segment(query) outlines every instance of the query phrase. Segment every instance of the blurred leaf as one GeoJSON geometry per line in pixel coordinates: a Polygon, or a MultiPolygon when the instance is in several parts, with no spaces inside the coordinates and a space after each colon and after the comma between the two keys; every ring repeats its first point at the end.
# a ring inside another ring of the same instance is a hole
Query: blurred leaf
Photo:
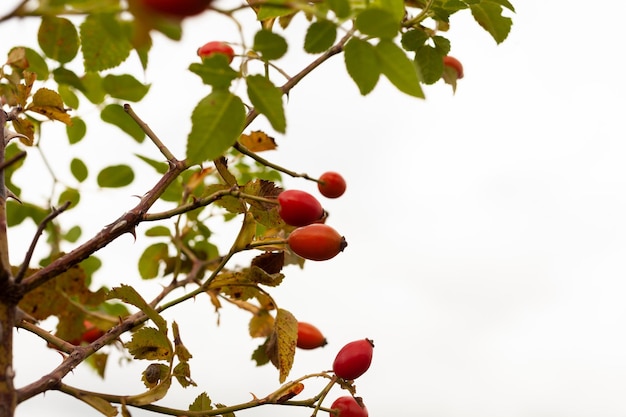
{"type": "Polygon", "coordinates": [[[64,234],[64,239],[69,242],[74,243],[79,239],[82,234],[82,230],[79,226],[75,226],[70,229],[64,234]]]}
{"type": "Polygon", "coordinates": [[[402,49],[390,40],[381,40],[375,48],[379,58],[382,72],[396,88],[409,95],[420,98],[424,97],[415,63],[410,60],[402,49]]]}
{"type": "Polygon", "coordinates": [[[180,362],[174,367],[173,371],[173,375],[177,380],[181,386],[185,388],[191,386],[198,386],[190,377],[190,367],[188,362],[180,362]]]}
{"type": "Polygon", "coordinates": [[[403,33],[401,40],[401,44],[404,49],[408,51],[416,51],[423,47],[428,40],[429,36],[425,31],[418,29],[412,29],[403,33]]]}
{"type": "Polygon", "coordinates": [[[420,71],[422,81],[427,84],[432,84],[439,80],[443,72],[443,54],[438,50],[428,45],[425,45],[417,51],[415,55],[415,59],[420,71]]]}
{"type": "Polygon", "coordinates": [[[328,0],[328,4],[330,8],[335,14],[339,19],[343,19],[349,17],[351,10],[350,0],[328,0]]]}
{"type": "Polygon", "coordinates": [[[68,85],[63,84],[58,86],[58,92],[61,98],[63,103],[64,103],[68,106],[73,109],[78,109],[80,103],[78,96],[74,92],[68,85]]]}
{"type": "Polygon", "coordinates": [[[204,84],[210,85],[218,89],[225,89],[229,87],[234,79],[238,78],[241,75],[230,67],[227,56],[223,54],[214,54],[204,59],[202,63],[192,63],[189,67],[190,71],[200,76],[204,84]]]}
{"type": "Polygon", "coordinates": [[[78,33],[74,25],[69,19],[48,15],[43,15],[38,32],[38,41],[41,48],[47,56],[59,62],[64,63],[70,62],[77,54],[79,47],[79,40],[78,33]]]}
{"type": "Polygon", "coordinates": [[[266,60],[275,60],[281,58],[287,51],[288,45],[285,39],[280,35],[266,29],[262,29],[255,34],[253,48],[257,52],[266,60]]]}
{"type": "Polygon", "coordinates": [[[269,337],[264,343],[257,347],[253,353],[251,359],[255,361],[257,366],[262,366],[270,362],[270,359],[268,355],[268,343],[269,337]]]}
{"type": "Polygon", "coordinates": [[[40,54],[31,48],[25,47],[24,50],[26,58],[28,62],[28,69],[32,72],[36,74],[38,80],[43,81],[47,80],[50,74],[46,61],[42,58],[40,54]]]}
{"type": "Polygon", "coordinates": [[[405,12],[405,7],[404,0],[374,0],[370,3],[370,7],[379,8],[388,12],[392,15],[395,21],[400,22],[404,18],[405,12]]]}
{"type": "Polygon", "coordinates": [[[164,174],[166,173],[168,169],[168,165],[166,162],[154,160],[150,158],[143,156],[144,155],[135,154],[135,157],[136,156],[143,161],[153,168],[154,168],[156,172],[160,174],[164,174]]]}
{"type": "Polygon", "coordinates": [[[163,335],[167,334],[167,323],[143,298],[134,288],[128,285],[122,285],[119,287],[113,288],[107,295],[107,299],[119,299],[128,304],[130,304],[136,307],[146,314],[148,318],[152,320],[157,326],[159,330],[163,335]]]}
{"type": "Polygon", "coordinates": [[[81,118],[77,117],[73,117],[71,120],[71,124],[66,126],[66,131],[68,138],[70,144],[74,144],[77,143],[85,137],[87,127],[85,122],[81,118]]]}
{"type": "Polygon", "coordinates": [[[192,163],[199,163],[216,159],[229,149],[239,137],[243,129],[246,114],[244,105],[240,98],[227,91],[217,90],[208,95],[199,102],[192,113],[192,128],[187,141],[187,159],[192,163]]]}
{"type": "Polygon", "coordinates": [[[64,67],[58,67],[52,71],[54,80],[60,85],[68,85],[82,92],[85,88],[82,81],[76,73],[64,67]]]}
{"type": "Polygon", "coordinates": [[[304,50],[309,53],[321,53],[332,47],[336,39],[337,33],[337,27],[334,22],[327,20],[319,20],[312,23],[307,30],[304,45],[304,50]]]}
{"type": "Polygon", "coordinates": [[[109,104],[102,110],[101,115],[102,120],[116,126],[133,138],[136,142],[142,143],[145,138],[145,133],[137,123],[126,113],[121,105],[117,104],[109,104]]]}
{"type": "Polygon", "coordinates": [[[191,353],[188,350],[184,345],[180,336],[179,328],[176,322],[172,322],[172,329],[174,337],[175,353],[178,358],[181,362],[185,362],[189,361],[192,357],[191,353]]]}
{"type": "Polygon", "coordinates": [[[132,183],[134,179],[134,172],[130,166],[120,164],[122,165],[115,165],[106,167],[101,170],[97,177],[97,182],[100,187],[117,188],[126,186],[132,183]]]}
{"type": "Polygon", "coordinates": [[[355,23],[358,30],[364,34],[377,38],[388,39],[394,38],[398,33],[400,26],[399,20],[395,19],[391,12],[383,9],[372,7],[362,11],[357,15],[355,23]]]}
{"type": "Polygon", "coordinates": [[[171,233],[169,228],[165,226],[154,226],[146,231],[145,234],[147,236],[155,237],[159,236],[163,236],[167,237],[171,236],[171,233]]]}
{"type": "Polygon", "coordinates": [[[61,205],[68,201],[70,202],[69,208],[73,208],[77,206],[80,200],[80,195],[79,191],[73,188],[68,187],[59,195],[58,204],[61,205]]]}
{"type": "MultiPolygon", "coordinates": [[[[23,135],[28,136],[28,141],[21,137],[19,138],[20,142],[28,146],[32,146],[34,144],[35,134],[35,126],[32,121],[27,118],[22,117],[18,117],[12,120],[12,125],[16,132],[23,135]]],[[[70,125],[66,125],[66,127],[70,128],[70,125]]]]}
{"type": "Polygon", "coordinates": [[[75,393],[71,393],[74,397],[84,402],[97,410],[103,415],[107,417],[115,417],[118,413],[117,409],[110,403],[104,399],[100,397],[93,395],[87,394],[80,392],[75,393]]]}
{"type": "Polygon", "coordinates": [[[127,36],[127,32],[115,14],[88,14],[80,27],[85,71],[101,71],[116,67],[127,59],[132,49],[132,46],[127,36]]]}
{"type": "Polygon", "coordinates": [[[284,133],[286,129],[286,119],[284,111],[282,98],[283,94],[280,88],[276,87],[269,79],[261,75],[251,75],[246,78],[248,89],[248,96],[257,111],[266,116],[273,128],[279,132],[284,133]]]}
{"type": "Polygon", "coordinates": [[[365,95],[371,92],[377,84],[381,71],[381,67],[375,47],[363,40],[356,38],[352,38],[346,45],[344,49],[344,58],[347,71],[358,87],[361,94],[365,95]]]}
{"type": "Polygon", "coordinates": [[[168,246],[164,243],[156,243],[147,247],[139,258],[139,272],[142,279],[150,279],[158,277],[160,266],[168,256],[168,246]]]}
{"type": "Polygon", "coordinates": [[[80,79],[83,93],[88,100],[95,104],[101,104],[105,100],[106,94],[102,86],[102,79],[97,72],[88,72],[80,79]]]}
{"type": "Polygon", "coordinates": [[[102,86],[106,93],[107,93],[112,97],[127,101],[138,102],[146,95],[150,87],[149,85],[144,85],[131,75],[127,74],[119,75],[108,74],[102,81],[102,86]]]}
{"type": "Polygon", "coordinates": [[[274,328],[274,317],[266,310],[260,310],[257,314],[253,315],[249,323],[249,332],[250,336],[254,338],[263,337],[267,337],[273,332],[274,328]]]}
{"type": "Polygon", "coordinates": [[[58,120],[68,125],[71,124],[71,119],[65,110],[63,101],[58,93],[52,90],[45,88],[40,88],[32,97],[32,103],[25,109],[27,110],[36,112],[47,117],[52,120],[58,120]]]}
{"type": "Polygon", "coordinates": [[[509,18],[502,15],[502,7],[495,1],[482,0],[479,4],[471,4],[470,7],[473,17],[493,38],[498,44],[502,42],[507,38],[512,26],[512,20],[509,18]]]}
{"type": "Polygon", "coordinates": [[[295,11],[286,5],[282,7],[279,5],[261,4],[257,12],[257,20],[261,21],[284,16],[291,14],[295,11]]]}
{"type": "Polygon", "coordinates": [[[88,169],[86,164],[82,160],[77,158],[73,158],[70,164],[70,169],[73,175],[79,182],[83,182],[88,176],[88,169]]]}

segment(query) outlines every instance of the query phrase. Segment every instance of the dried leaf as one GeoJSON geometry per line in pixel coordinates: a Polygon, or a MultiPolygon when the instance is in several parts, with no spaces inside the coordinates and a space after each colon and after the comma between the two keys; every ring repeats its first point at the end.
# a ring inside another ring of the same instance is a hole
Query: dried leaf
{"type": "Polygon", "coordinates": [[[239,142],[249,150],[253,152],[259,152],[276,149],[277,145],[274,138],[268,135],[262,131],[254,131],[249,134],[242,134],[240,137],[239,142]]]}

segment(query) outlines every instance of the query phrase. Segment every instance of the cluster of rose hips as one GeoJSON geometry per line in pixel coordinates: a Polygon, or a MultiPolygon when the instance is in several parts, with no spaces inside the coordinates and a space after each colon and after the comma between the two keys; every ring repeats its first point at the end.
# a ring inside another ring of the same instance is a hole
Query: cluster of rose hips
{"type": "MultiPolygon", "coordinates": [[[[333,363],[333,371],[336,376],[345,380],[353,380],[364,374],[369,368],[372,360],[374,344],[372,340],[368,339],[363,339],[349,342],[341,348],[337,354],[333,363]]],[[[368,417],[368,411],[360,397],[348,396],[341,396],[334,401],[330,408],[335,410],[335,417],[368,417]]],[[[303,349],[313,349],[325,346],[327,341],[322,332],[312,324],[304,322],[298,322],[298,328],[297,347],[303,349]]]]}
{"type": "MultiPolygon", "coordinates": [[[[320,203],[313,195],[301,190],[287,190],[280,193],[277,198],[279,206],[279,215],[286,224],[297,227],[289,235],[287,241],[291,250],[296,254],[306,259],[320,261],[331,259],[343,250],[347,245],[346,239],[334,229],[324,223],[326,213],[320,203]]],[[[346,189],[346,182],[340,174],[333,172],[326,172],[319,177],[318,188],[321,194],[329,198],[336,198],[342,195],[346,189]]]]}

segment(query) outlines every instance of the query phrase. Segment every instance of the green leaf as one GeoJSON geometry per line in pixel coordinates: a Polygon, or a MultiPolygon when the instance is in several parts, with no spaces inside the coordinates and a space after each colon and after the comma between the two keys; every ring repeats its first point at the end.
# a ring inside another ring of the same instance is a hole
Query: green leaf
{"type": "Polygon", "coordinates": [[[68,241],[68,242],[75,243],[80,237],[82,233],[82,229],[78,226],[75,226],[71,228],[64,234],[64,239],[68,241]]]}
{"type": "Polygon", "coordinates": [[[379,8],[384,10],[390,12],[394,19],[399,23],[404,17],[405,13],[405,9],[404,0],[373,0],[370,5],[370,7],[379,8]]]}
{"type": "Polygon", "coordinates": [[[102,81],[102,86],[105,92],[109,94],[111,97],[134,102],[140,101],[147,93],[150,87],[149,85],[145,85],[129,74],[118,75],[108,74],[102,81]]]}
{"type": "Polygon", "coordinates": [[[100,187],[117,188],[126,186],[132,183],[134,179],[134,173],[131,167],[127,165],[114,165],[112,166],[106,167],[100,171],[97,177],[97,182],[100,187]]]}
{"type": "Polygon", "coordinates": [[[400,22],[394,18],[393,14],[389,11],[374,7],[363,10],[357,15],[355,23],[358,30],[364,34],[377,38],[388,39],[394,38],[397,34],[400,28],[400,22]]]}
{"type": "Polygon", "coordinates": [[[285,5],[284,7],[279,5],[261,4],[257,12],[257,19],[260,21],[285,16],[294,13],[295,10],[285,5]]]}
{"type": "Polygon", "coordinates": [[[117,104],[109,104],[101,111],[101,119],[106,122],[116,126],[129,135],[136,141],[140,143],[145,139],[145,133],[137,123],[129,116],[121,105],[117,104]]]}
{"type": "Polygon", "coordinates": [[[147,317],[155,323],[162,334],[167,335],[167,321],[154,310],[132,286],[126,285],[122,285],[119,287],[114,288],[107,294],[107,299],[119,299],[126,303],[134,306],[146,314],[147,317]]]}
{"type": "Polygon", "coordinates": [[[423,47],[429,38],[428,34],[422,30],[418,29],[412,29],[402,34],[401,43],[402,47],[408,51],[416,51],[423,47]]]}
{"type": "Polygon", "coordinates": [[[70,20],[50,15],[43,15],[38,32],[38,43],[45,54],[49,57],[59,62],[64,63],[70,62],[77,54],[79,47],[79,40],[78,33],[74,25],[70,20]]]}
{"type": "Polygon", "coordinates": [[[241,75],[229,65],[227,56],[223,54],[214,54],[204,59],[202,63],[192,63],[189,67],[190,71],[200,76],[204,84],[210,85],[219,89],[226,89],[231,85],[232,81],[241,75]]]}
{"type": "Polygon", "coordinates": [[[246,80],[248,88],[247,90],[249,98],[256,110],[267,117],[273,128],[279,132],[284,133],[286,129],[286,120],[284,111],[282,98],[283,94],[281,90],[277,87],[268,79],[261,75],[250,75],[246,80]]]}
{"type": "Polygon", "coordinates": [[[37,74],[38,81],[45,81],[49,77],[50,73],[47,65],[45,60],[41,56],[41,55],[34,50],[30,48],[25,47],[25,56],[29,63],[28,70],[37,74]]]}
{"type": "Polygon", "coordinates": [[[173,355],[173,351],[171,343],[164,333],[157,329],[149,327],[143,327],[133,333],[131,341],[127,342],[125,345],[129,352],[135,359],[158,360],[169,360],[173,355]]]}
{"type": "Polygon", "coordinates": [[[145,234],[147,236],[153,236],[151,237],[161,236],[170,237],[171,233],[169,228],[165,226],[154,226],[146,231],[145,234]]]}
{"type": "Polygon", "coordinates": [[[416,64],[410,60],[402,49],[390,40],[381,40],[375,48],[379,58],[382,72],[396,88],[409,95],[420,98],[425,98],[421,87],[416,64]]]}
{"type": "Polygon", "coordinates": [[[137,154],[134,155],[136,156],[143,161],[153,168],[154,168],[157,173],[161,174],[165,174],[167,171],[169,166],[168,163],[161,161],[156,160],[137,154]]]}
{"type": "Polygon", "coordinates": [[[344,49],[345,54],[344,56],[347,72],[355,82],[361,94],[365,95],[372,91],[376,85],[380,76],[381,70],[380,63],[375,48],[369,43],[363,40],[356,38],[352,38],[346,45],[344,49]]]}
{"type": "Polygon", "coordinates": [[[79,98],[74,92],[72,88],[63,84],[58,86],[58,92],[61,97],[63,102],[68,106],[73,109],[78,109],[79,105],[79,98]]]}
{"type": "Polygon", "coordinates": [[[83,92],[85,88],[81,80],[76,73],[64,67],[59,67],[54,69],[52,73],[55,81],[60,85],[68,85],[83,92]]]}
{"type": "Polygon", "coordinates": [[[275,60],[281,58],[287,51],[288,45],[285,39],[281,36],[269,30],[263,29],[255,33],[253,48],[256,52],[260,53],[265,60],[275,60]]]}
{"type": "Polygon", "coordinates": [[[116,14],[88,14],[80,28],[85,71],[101,71],[115,67],[119,65],[127,59],[132,49],[132,45],[126,35],[127,31],[116,17],[116,14]]]}
{"type": "Polygon", "coordinates": [[[344,19],[350,16],[351,10],[350,0],[328,0],[328,4],[330,9],[335,13],[336,17],[340,19],[344,19]]]}
{"type": "Polygon", "coordinates": [[[86,134],[87,127],[85,122],[80,117],[74,117],[70,119],[72,124],[66,125],[66,131],[68,138],[70,144],[74,144],[78,142],[84,138],[86,134]]]}
{"type": "Polygon", "coordinates": [[[97,72],[87,72],[81,79],[81,85],[83,86],[81,90],[85,96],[88,100],[95,104],[101,104],[105,100],[106,94],[102,86],[102,79],[97,72]]]}
{"type": "Polygon", "coordinates": [[[78,205],[80,199],[80,195],[79,191],[73,188],[68,188],[63,191],[59,196],[58,203],[60,205],[64,204],[69,201],[70,203],[69,208],[73,208],[78,205]]]}
{"type": "Polygon", "coordinates": [[[245,107],[240,98],[225,90],[217,90],[208,95],[199,102],[192,113],[192,125],[187,144],[187,158],[192,163],[199,163],[209,160],[213,160],[219,157],[231,147],[239,137],[243,129],[245,121],[245,107]]]}
{"type": "Polygon", "coordinates": [[[199,412],[212,410],[213,409],[210,398],[206,392],[204,392],[197,397],[196,397],[193,403],[189,405],[189,411],[194,411],[199,412]]]}
{"type": "Polygon", "coordinates": [[[161,242],[150,245],[146,248],[140,257],[138,264],[139,273],[142,279],[150,279],[158,277],[160,267],[162,263],[168,256],[168,248],[167,244],[161,242]]]}
{"type": "Polygon", "coordinates": [[[70,164],[70,170],[73,175],[79,182],[83,182],[88,176],[88,169],[86,164],[81,160],[77,158],[73,158],[70,164]]]}
{"type": "Polygon", "coordinates": [[[428,45],[426,45],[416,52],[415,59],[420,71],[422,81],[426,84],[432,84],[439,80],[443,72],[443,56],[446,54],[442,54],[441,51],[428,45]]]}
{"type": "Polygon", "coordinates": [[[337,29],[336,24],[328,20],[319,20],[312,23],[307,30],[304,45],[304,50],[309,53],[320,53],[324,52],[334,44],[337,34],[337,29]]]}
{"type": "Polygon", "coordinates": [[[276,314],[275,329],[277,340],[278,368],[279,370],[279,382],[283,383],[289,374],[292,367],[295,354],[297,338],[297,320],[289,311],[279,308],[276,314]]]}
{"type": "Polygon", "coordinates": [[[493,38],[498,44],[502,42],[507,38],[512,26],[512,21],[509,17],[502,16],[502,8],[496,1],[482,1],[478,4],[474,4],[470,6],[471,11],[474,18],[493,38]]]}

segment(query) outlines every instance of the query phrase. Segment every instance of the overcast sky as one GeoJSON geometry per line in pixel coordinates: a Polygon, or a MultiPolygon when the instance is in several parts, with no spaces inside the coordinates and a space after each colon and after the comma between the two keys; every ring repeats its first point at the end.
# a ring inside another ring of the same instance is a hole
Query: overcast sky
{"type": "MultiPolygon", "coordinates": [[[[525,0],[513,2],[517,9],[510,38],[499,46],[463,12],[451,21],[452,52],[466,67],[455,96],[443,82],[426,88],[427,101],[405,97],[383,81],[364,99],[344,72],[342,57],[335,57],[303,82],[289,95],[287,135],[275,135],[280,149],[265,156],[294,170],[318,175],[327,170],[341,171],[348,180],[348,192],[338,200],[321,200],[330,214],[329,223],[347,237],[350,247],[332,261],[307,264],[305,269],[288,268],[286,281],[274,294],[280,306],[323,329],[330,343],[323,350],[298,352],[292,377],[329,369],[336,352],[348,341],[368,337],[376,342],[373,367],[357,381],[358,394],[364,397],[371,416],[476,417],[622,417],[626,412],[626,304],[626,219],[626,134],[624,114],[625,81],[622,74],[625,4],[618,0],[587,2],[525,0]]],[[[228,307],[222,310],[221,327],[204,299],[170,315],[180,323],[183,339],[193,354],[192,371],[199,388],[177,391],[164,403],[183,408],[204,390],[216,401],[231,404],[248,400],[250,391],[262,397],[278,386],[276,371],[270,367],[256,369],[248,356],[260,341],[248,338],[246,313],[228,307]]],[[[216,38],[237,41],[231,26],[207,15],[191,21],[181,45],[159,39],[152,57],[156,69],[145,76],[153,85],[149,100],[134,107],[180,156],[188,130],[187,113],[205,93],[195,76],[183,73],[200,44],[216,38]],[[162,77],[176,74],[184,87],[175,89],[162,77]]],[[[113,393],[139,392],[142,366],[117,368],[113,361],[108,368],[110,382],[100,382],[87,367],[79,367],[67,382],[113,393]]],[[[18,339],[17,386],[27,383],[59,362],[61,358],[21,331],[18,339]]],[[[96,415],[88,407],[52,392],[19,406],[18,416],[31,416],[45,408],[47,416],[96,415]]],[[[126,237],[106,248],[102,255],[133,264],[145,241],[126,237]]],[[[131,141],[105,129],[92,131],[94,144],[123,151],[131,141]]],[[[261,408],[239,416],[310,416],[308,409],[261,408]]],[[[146,189],[128,189],[123,200],[109,203],[123,211],[133,203],[132,194],[142,194],[146,189]]],[[[110,287],[125,281],[110,270],[97,279],[110,287]]],[[[314,184],[288,179],[288,186],[314,191],[314,184]]],[[[284,63],[291,74],[312,57],[297,57],[298,64],[284,63]]],[[[15,32],[16,26],[0,25],[3,40],[15,32]]],[[[120,211],[110,212],[94,231],[115,218],[120,211]]],[[[150,292],[158,291],[158,281],[141,284],[150,292]]],[[[230,230],[217,232],[227,245],[230,230]]],[[[261,119],[252,129],[268,127],[261,119]]],[[[330,400],[344,393],[333,389],[330,400]]],[[[134,416],[153,414],[132,411],[134,416]]]]}

